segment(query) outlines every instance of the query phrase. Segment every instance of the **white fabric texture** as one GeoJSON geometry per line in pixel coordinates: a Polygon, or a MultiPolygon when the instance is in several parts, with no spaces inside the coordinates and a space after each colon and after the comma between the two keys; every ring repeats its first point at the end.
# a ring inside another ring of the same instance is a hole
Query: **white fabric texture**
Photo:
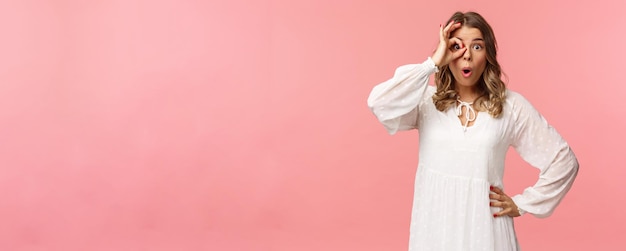
{"type": "Polygon", "coordinates": [[[405,65],[398,68],[392,78],[374,87],[368,99],[368,106],[391,135],[401,130],[419,129],[419,162],[415,179],[414,197],[410,228],[409,250],[464,251],[498,251],[519,250],[512,218],[507,216],[494,218],[492,214],[502,209],[489,206],[489,185],[503,188],[502,182],[506,152],[512,146],[527,163],[541,170],[536,184],[524,190],[522,194],[512,197],[517,206],[524,212],[540,217],[548,217],[569,190],[578,172],[578,161],[564,139],[547,122],[526,99],[516,92],[507,91],[502,117],[495,118],[482,111],[477,113],[473,125],[466,127],[461,123],[455,107],[443,112],[436,110],[432,98],[436,87],[428,85],[430,75],[437,70],[431,58],[420,64],[405,65]]]}

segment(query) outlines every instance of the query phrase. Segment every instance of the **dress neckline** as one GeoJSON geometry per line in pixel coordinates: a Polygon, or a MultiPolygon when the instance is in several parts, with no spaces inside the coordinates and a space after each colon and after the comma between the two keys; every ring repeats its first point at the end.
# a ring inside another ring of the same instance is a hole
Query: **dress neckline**
{"type": "Polygon", "coordinates": [[[479,111],[478,113],[473,107],[473,102],[466,102],[459,99],[457,99],[456,114],[456,118],[458,122],[460,122],[464,132],[466,132],[469,127],[472,127],[476,125],[476,121],[478,116],[479,111]],[[463,107],[467,108],[466,109],[465,116],[465,123],[461,122],[460,116],[462,116],[463,112],[463,107]],[[471,126],[468,124],[472,122],[474,123],[471,126]]]}

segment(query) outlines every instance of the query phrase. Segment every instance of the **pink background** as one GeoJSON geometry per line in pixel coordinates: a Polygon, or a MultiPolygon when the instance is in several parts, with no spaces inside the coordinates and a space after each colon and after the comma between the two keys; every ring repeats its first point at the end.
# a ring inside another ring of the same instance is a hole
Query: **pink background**
{"type": "MultiPolygon", "coordinates": [[[[626,231],[623,145],[626,127],[624,61],[626,1],[404,1],[312,0],[308,1],[252,0],[218,1],[149,0],[82,1],[76,0],[41,1],[0,1],[0,250],[406,250],[414,173],[417,162],[417,131],[389,136],[367,108],[366,100],[372,86],[390,77],[397,65],[422,61],[436,48],[438,27],[456,10],[481,12],[493,26],[500,45],[499,60],[509,78],[509,87],[525,95],[566,138],[579,157],[582,169],[572,190],[552,217],[538,220],[528,215],[515,220],[523,250],[618,250],[626,231]]],[[[506,177],[507,191],[511,195],[534,183],[537,173],[511,150],[506,177]]]]}

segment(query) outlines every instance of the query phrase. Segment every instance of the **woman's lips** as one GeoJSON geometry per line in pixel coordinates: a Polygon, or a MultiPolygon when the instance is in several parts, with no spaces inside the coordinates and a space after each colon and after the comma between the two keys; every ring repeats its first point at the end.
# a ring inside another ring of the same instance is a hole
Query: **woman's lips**
{"type": "Polygon", "coordinates": [[[463,68],[462,71],[462,75],[467,78],[468,76],[469,78],[472,74],[472,72],[471,68],[463,68]]]}

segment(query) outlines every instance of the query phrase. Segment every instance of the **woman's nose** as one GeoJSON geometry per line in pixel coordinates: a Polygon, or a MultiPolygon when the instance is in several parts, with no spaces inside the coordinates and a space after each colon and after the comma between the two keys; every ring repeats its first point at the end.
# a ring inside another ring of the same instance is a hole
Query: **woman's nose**
{"type": "Polygon", "coordinates": [[[470,61],[471,59],[471,53],[469,48],[468,48],[463,55],[463,59],[466,60],[470,61]]]}

